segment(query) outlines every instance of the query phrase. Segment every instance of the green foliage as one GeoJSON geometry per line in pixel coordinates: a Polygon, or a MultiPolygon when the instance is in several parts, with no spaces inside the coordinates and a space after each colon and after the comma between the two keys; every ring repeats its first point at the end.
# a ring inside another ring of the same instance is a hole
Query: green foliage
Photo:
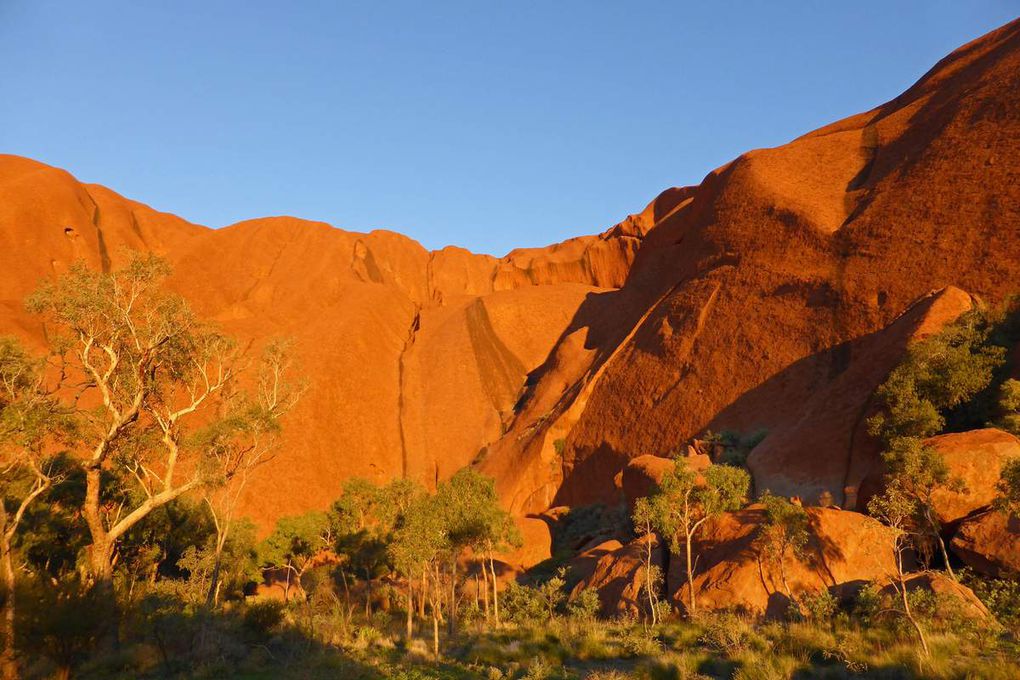
{"type": "Polygon", "coordinates": [[[999,496],[996,501],[996,507],[1009,515],[1020,516],[1020,458],[1014,458],[1005,462],[1000,473],[1000,479],[997,485],[999,496]]]}
{"type": "Polygon", "coordinates": [[[715,458],[715,463],[737,467],[746,467],[747,459],[753,449],[764,440],[768,433],[768,429],[759,429],[746,434],[731,430],[723,430],[718,433],[707,431],[702,437],[703,441],[722,449],[715,458]]]}
{"type": "Polygon", "coordinates": [[[999,339],[996,329],[1002,318],[982,311],[975,311],[966,314],[938,334],[909,346],[903,359],[874,394],[880,411],[868,421],[870,432],[888,443],[903,437],[923,438],[944,431],[948,417],[956,426],[964,428],[984,425],[991,415],[983,404],[969,403],[992,383],[996,371],[1005,361],[1006,348],[996,343],[999,339]]]}
{"type": "Polygon", "coordinates": [[[282,625],[285,619],[285,611],[283,603],[273,600],[261,600],[250,604],[245,609],[243,615],[243,623],[246,629],[259,639],[265,640],[282,625]]]}
{"type": "Polygon", "coordinates": [[[967,585],[972,588],[979,599],[986,605],[997,621],[1010,630],[1016,635],[1020,635],[1020,580],[1004,578],[972,578],[967,580],[967,585]]]}
{"type": "Polygon", "coordinates": [[[601,603],[597,591],[593,589],[583,589],[568,603],[567,608],[568,616],[575,620],[582,622],[591,622],[595,619],[601,607],[601,603]]]}
{"type": "Polygon", "coordinates": [[[273,531],[258,547],[259,562],[266,567],[288,568],[301,573],[314,555],[327,546],[326,536],[329,523],[326,513],[313,511],[297,516],[286,516],[279,519],[273,531]]]}
{"type": "Polygon", "coordinates": [[[809,538],[808,514],[802,506],[793,503],[785,497],[774,495],[767,491],[758,500],[765,506],[765,519],[754,542],[759,554],[765,561],[782,568],[786,559],[791,558],[801,561],[807,557],[806,549],[809,538]]]}
{"type": "Polygon", "coordinates": [[[818,624],[830,624],[838,609],[838,600],[829,590],[822,590],[812,593],[802,594],[798,599],[802,612],[808,620],[818,624]]]}
{"type": "Polygon", "coordinates": [[[712,465],[699,474],[688,467],[685,457],[676,457],[674,470],[664,476],[657,491],[648,498],[647,505],[643,505],[640,512],[650,518],[655,529],[665,537],[673,554],[680,554],[688,535],[697,529],[703,521],[719,513],[739,509],[745,502],[750,485],[750,476],[745,470],[723,465],[712,465]]]}
{"type": "Polygon", "coordinates": [[[18,624],[19,644],[27,658],[45,657],[61,668],[70,670],[82,663],[93,650],[103,625],[113,614],[114,604],[103,598],[93,589],[89,589],[76,578],[70,577],[55,583],[33,579],[24,584],[19,595],[18,624]]]}
{"type": "Polygon", "coordinates": [[[529,625],[533,622],[546,620],[547,616],[546,604],[538,590],[532,587],[511,581],[507,585],[502,594],[501,603],[507,620],[519,625],[529,625]]]}
{"type": "Polygon", "coordinates": [[[1003,382],[1000,388],[998,400],[998,417],[994,425],[1013,434],[1020,435],[1020,380],[1008,379],[1003,382]]]}

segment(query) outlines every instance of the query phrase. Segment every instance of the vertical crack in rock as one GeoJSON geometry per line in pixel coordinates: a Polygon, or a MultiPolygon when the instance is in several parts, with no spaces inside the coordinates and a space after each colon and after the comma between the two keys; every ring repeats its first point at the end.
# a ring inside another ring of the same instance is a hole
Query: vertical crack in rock
{"type": "Polygon", "coordinates": [[[415,302],[413,318],[408,328],[408,332],[398,358],[398,394],[397,413],[398,429],[401,453],[402,477],[406,479],[409,473],[409,465],[406,435],[404,421],[405,399],[405,360],[406,354],[414,344],[417,334],[420,329],[421,317],[421,305],[415,302]]]}

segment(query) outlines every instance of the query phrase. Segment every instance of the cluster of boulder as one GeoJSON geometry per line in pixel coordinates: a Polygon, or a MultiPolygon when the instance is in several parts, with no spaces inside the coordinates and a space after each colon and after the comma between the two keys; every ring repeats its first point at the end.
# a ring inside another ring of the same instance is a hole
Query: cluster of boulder
{"type": "MultiPolygon", "coordinates": [[[[964,482],[960,491],[939,491],[935,498],[935,510],[953,557],[980,575],[996,577],[1020,571],[1020,519],[992,509],[1002,464],[1010,457],[1020,457],[1020,439],[999,429],[985,429],[935,436],[926,442],[941,454],[954,476],[964,482]]],[[[803,558],[787,557],[783,566],[789,588],[795,595],[828,591],[845,602],[870,583],[889,590],[897,574],[894,531],[863,512],[818,506],[806,508],[809,537],[803,558]]],[[[754,542],[766,518],[763,506],[752,505],[738,511],[719,514],[707,522],[699,532],[693,546],[697,559],[693,584],[701,611],[736,610],[769,617],[786,612],[789,601],[776,567],[760,557],[754,542]]],[[[573,561],[574,574],[581,576],[572,593],[594,588],[600,595],[603,616],[632,616],[646,610],[642,592],[648,540],[652,543],[652,562],[661,566],[666,576],[665,588],[672,604],[683,609],[688,586],[682,557],[671,556],[653,535],[630,540],[604,537],[585,547],[573,561]]],[[[616,480],[629,508],[637,498],[651,494],[674,464],[669,458],[642,456],[631,460],[616,480]]],[[[962,612],[980,618],[989,613],[968,588],[937,572],[918,572],[907,575],[907,589],[922,588],[959,601],[962,612]]],[[[694,470],[712,463],[704,446],[697,443],[681,451],[694,470]]],[[[878,475],[861,490],[872,495],[881,491],[882,479],[878,475]]]]}

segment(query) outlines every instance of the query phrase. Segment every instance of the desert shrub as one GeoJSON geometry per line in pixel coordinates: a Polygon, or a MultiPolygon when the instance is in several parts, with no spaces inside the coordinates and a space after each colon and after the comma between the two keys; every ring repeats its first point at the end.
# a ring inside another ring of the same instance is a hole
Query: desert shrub
{"type": "Polygon", "coordinates": [[[1009,579],[975,578],[968,578],[967,583],[999,622],[1005,627],[1020,634],[1020,581],[1009,579]]]}
{"type": "Polygon", "coordinates": [[[751,622],[734,614],[723,614],[712,617],[708,620],[698,641],[710,650],[727,654],[731,654],[750,649],[764,647],[764,639],[755,631],[751,622]]]}
{"type": "Polygon", "coordinates": [[[653,656],[660,653],[663,647],[662,643],[655,637],[651,630],[639,625],[633,625],[624,629],[619,641],[622,652],[622,656],[631,658],[653,656]]]}
{"type": "Polygon", "coordinates": [[[823,590],[816,592],[802,594],[799,599],[802,611],[805,618],[817,624],[828,624],[832,622],[838,608],[838,600],[827,590],[823,590]]]}
{"type": "Polygon", "coordinates": [[[601,607],[601,603],[597,591],[592,589],[584,589],[567,604],[567,611],[570,618],[576,621],[587,623],[593,621],[596,617],[601,607]]]}
{"type": "Polygon", "coordinates": [[[519,625],[528,625],[545,619],[545,604],[540,593],[534,588],[511,581],[503,592],[500,603],[503,614],[510,621],[519,625]]]}
{"type": "Polygon", "coordinates": [[[861,588],[854,599],[852,610],[854,617],[858,619],[863,623],[868,624],[874,622],[882,610],[882,598],[880,588],[875,583],[869,583],[861,588]]]}
{"type": "Polygon", "coordinates": [[[249,604],[245,609],[243,616],[243,623],[246,629],[256,637],[260,639],[266,639],[281,626],[285,617],[285,604],[275,600],[261,600],[249,604]]]}
{"type": "Polygon", "coordinates": [[[26,658],[47,658],[67,674],[86,660],[108,622],[113,620],[113,605],[94,590],[88,590],[76,579],[61,580],[55,584],[23,579],[19,592],[18,623],[19,645],[26,658]]]}

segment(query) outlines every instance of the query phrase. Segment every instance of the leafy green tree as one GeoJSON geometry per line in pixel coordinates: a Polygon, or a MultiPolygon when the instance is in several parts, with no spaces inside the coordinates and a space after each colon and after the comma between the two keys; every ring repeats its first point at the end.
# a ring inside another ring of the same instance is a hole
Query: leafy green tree
{"type": "Polygon", "coordinates": [[[664,476],[657,491],[649,497],[649,511],[655,528],[665,539],[672,553],[677,555],[684,554],[688,588],[688,606],[690,615],[696,615],[697,607],[694,586],[694,567],[693,542],[700,528],[711,518],[721,513],[739,509],[746,500],[750,485],[750,477],[746,470],[724,465],[711,465],[699,474],[688,467],[686,459],[681,456],[676,458],[674,470],[664,476]]]}
{"type": "Polygon", "coordinates": [[[66,275],[43,285],[29,300],[29,308],[45,317],[59,335],[55,343],[67,349],[69,374],[84,376],[83,393],[72,402],[83,424],[74,455],[85,475],[87,489],[80,510],[92,538],[86,566],[93,581],[112,599],[113,558],[117,542],[150,512],[205,484],[208,467],[206,452],[187,445],[192,423],[215,413],[217,397],[235,376],[237,354],[231,340],[198,321],[182,298],[168,293],[162,285],[170,269],[164,260],[151,256],[135,256],[126,266],[109,273],[91,271],[83,264],[74,264],[66,275]],[[110,480],[130,479],[137,493],[121,495],[129,503],[109,514],[102,504],[110,495],[104,484],[110,480]],[[103,474],[115,469],[125,472],[127,476],[103,474]],[[76,407],[96,403],[96,408],[76,407]]]}
{"type": "Polygon", "coordinates": [[[272,533],[261,542],[258,552],[260,562],[265,570],[276,569],[284,570],[286,574],[285,589],[285,600],[289,600],[289,591],[294,580],[300,585],[301,578],[309,567],[313,564],[313,559],[323,550],[331,546],[329,518],[326,513],[313,511],[297,516],[287,516],[279,519],[272,533]]]}
{"type": "Polygon", "coordinates": [[[333,504],[329,512],[329,521],[335,537],[337,551],[345,556],[353,569],[364,577],[366,588],[365,613],[371,616],[372,588],[374,580],[390,570],[391,566],[387,548],[400,517],[407,508],[415,495],[424,492],[421,488],[407,480],[395,480],[382,487],[362,478],[350,478],[344,482],[342,494],[333,504]]]}
{"type": "Polygon", "coordinates": [[[54,466],[54,461],[46,455],[46,448],[65,440],[74,428],[70,417],[53,396],[53,392],[59,385],[52,387],[45,385],[45,364],[30,357],[16,340],[0,337],[0,567],[3,573],[3,648],[0,658],[0,670],[5,680],[19,677],[20,671],[16,655],[16,614],[17,572],[13,555],[15,539],[27,512],[61,477],[54,466]]]}
{"type": "Polygon", "coordinates": [[[387,552],[395,567],[407,582],[407,607],[406,634],[409,641],[413,634],[413,583],[420,578],[422,602],[429,601],[433,626],[433,654],[439,659],[439,622],[442,616],[444,598],[441,591],[440,563],[450,547],[447,529],[442,511],[435,496],[423,493],[410,495],[408,504],[398,519],[387,552]]]}
{"type": "Polygon", "coordinates": [[[194,440],[210,457],[210,481],[203,488],[203,497],[215,529],[215,541],[212,555],[213,563],[206,600],[206,606],[214,607],[218,604],[220,589],[220,575],[223,558],[235,520],[235,513],[242,494],[257,469],[269,459],[278,446],[282,417],[295,406],[304,390],[304,386],[293,381],[291,375],[293,362],[289,343],[274,339],[265,348],[258,368],[254,395],[234,390],[225,400],[226,414],[198,433],[194,440]]]}
{"type": "Polygon", "coordinates": [[[1004,381],[1000,388],[998,404],[999,417],[994,424],[999,428],[1020,436],[1020,380],[1009,379],[1004,381]]]}
{"type": "Polygon", "coordinates": [[[792,607],[799,609],[799,604],[790,587],[785,566],[788,559],[803,560],[806,556],[806,549],[809,539],[807,511],[801,506],[793,503],[786,498],[774,495],[767,491],[759,498],[765,509],[765,519],[754,542],[757,551],[761,559],[778,569],[785,592],[792,607]]]}
{"type": "MultiPolygon", "coordinates": [[[[470,550],[476,554],[487,550],[491,565],[491,551],[495,545],[516,540],[511,517],[500,506],[493,480],[466,466],[437,488],[436,496],[438,505],[441,510],[449,547],[449,632],[452,636],[456,626],[458,564],[465,551],[470,550]]],[[[493,571],[493,592],[498,601],[494,569],[493,571]]]]}
{"type": "Polygon", "coordinates": [[[969,426],[982,426],[987,420],[979,415],[969,418],[960,413],[972,399],[991,384],[995,372],[1005,361],[1005,348],[992,342],[997,318],[981,310],[966,314],[938,334],[909,346],[903,359],[874,394],[880,411],[868,422],[871,433],[888,443],[903,437],[924,438],[945,430],[948,416],[954,415],[965,420],[969,426]]]}

